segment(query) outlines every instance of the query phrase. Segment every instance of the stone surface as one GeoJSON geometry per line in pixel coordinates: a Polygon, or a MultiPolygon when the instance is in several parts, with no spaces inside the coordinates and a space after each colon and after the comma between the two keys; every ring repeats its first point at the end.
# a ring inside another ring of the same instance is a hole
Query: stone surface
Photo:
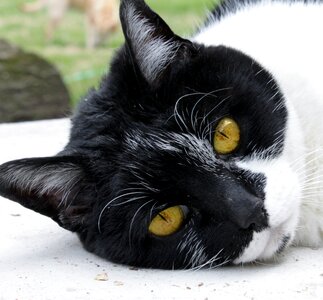
{"type": "Polygon", "coordinates": [[[3,40],[0,40],[0,122],[10,122],[56,118],[63,117],[69,114],[70,110],[70,104],[68,91],[64,84],[58,71],[50,63],[36,55],[31,53],[27,53],[3,40]]]}
{"type": "MultiPolygon", "coordinates": [[[[100,300],[104,299],[135,300],[151,299],[156,300],[260,300],[323,300],[323,249],[292,248],[283,255],[276,262],[219,268],[214,270],[184,271],[168,271],[133,268],[110,263],[84,250],[76,235],[61,228],[50,219],[27,209],[11,201],[0,197],[0,300],[66,300],[100,300]],[[106,281],[95,280],[98,274],[107,274],[106,281]]],[[[13,159],[28,157],[53,155],[63,148],[68,139],[69,120],[58,120],[30,122],[0,125],[0,163],[13,159]]]]}

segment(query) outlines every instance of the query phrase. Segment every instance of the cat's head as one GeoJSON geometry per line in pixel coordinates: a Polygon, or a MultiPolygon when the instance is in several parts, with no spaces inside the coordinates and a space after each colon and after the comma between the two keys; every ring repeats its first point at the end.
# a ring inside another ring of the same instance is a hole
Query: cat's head
{"type": "Polygon", "coordinates": [[[238,263],[271,257],[282,250],[293,239],[298,218],[301,178],[296,172],[297,158],[302,154],[299,145],[301,141],[300,131],[291,109],[272,76],[250,57],[227,47],[207,47],[176,36],[161,18],[140,0],[123,0],[121,6],[121,19],[126,42],[113,61],[109,75],[103,79],[99,89],[91,91],[81,103],[75,115],[69,143],[59,155],[51,158],[37,158],[8,162],[0,167],[0,194],[51,218],[66,229],[77,232],[86,249],[115,262],[145,267],[178,268],[213,267],[231,262],[238,263]]]}

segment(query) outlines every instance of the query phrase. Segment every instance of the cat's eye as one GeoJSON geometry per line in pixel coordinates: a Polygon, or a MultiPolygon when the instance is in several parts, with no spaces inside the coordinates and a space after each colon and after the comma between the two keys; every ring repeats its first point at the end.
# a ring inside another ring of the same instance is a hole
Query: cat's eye
{"type": "Polygon", "coordinates": [[[163,237],[168,236],[176,232],[180,229],[183,224],[185,217],[187,213],[187,208],[184,206],[174,206],[166,209],[158,213],[152,220],[150,224],[148,229],[150,233],[156,236],[163,237]]]}
{"type": "Polygon", "coordinates": [[[217,126],[216,127],[214,135],[214,140],[213,145],[216,152],[220,154],[229,154],[236,150],[239,144],[240,140],[240,129],[238,125],[233,119],[227,117],[222,119],[221,119],[217,126]]]}

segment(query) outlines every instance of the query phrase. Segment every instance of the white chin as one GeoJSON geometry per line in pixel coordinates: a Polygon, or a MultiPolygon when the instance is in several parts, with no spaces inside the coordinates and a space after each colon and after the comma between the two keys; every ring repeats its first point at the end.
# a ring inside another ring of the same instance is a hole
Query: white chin
{"type": "Polygon", "coordinates": [[[248,246],[243,252],[240,257],[233,261],[234,264],[248,263],[257,260],[267,260],[272,258],[276,255],[282,252],[293,240],[297,217],[291,217],[291,218],[279,226],[275,228],[269,228],[264,230],[260,232],[254,232],[252,240],[248,246]]]}

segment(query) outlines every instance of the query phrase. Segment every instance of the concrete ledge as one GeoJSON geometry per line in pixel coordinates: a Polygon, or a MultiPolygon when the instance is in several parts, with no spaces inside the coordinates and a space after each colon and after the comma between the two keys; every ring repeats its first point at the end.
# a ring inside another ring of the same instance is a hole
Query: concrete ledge
{"type": "MultiPolygon", "coordinates": [[[[139,270],[109,263],[83,250],[76,236],[58,226],[49,219],[26,209],[4,198],[0,198],[0,300],[73,299],[200,299],[252,299],[256,300],[275,299],[323,299],[323,249],[292,248],[276,263],[247,265],[240,267],[227,267],[214,270],[181,271],[139,270]],[[107,274],[106,281],[94,280],[98,274],[107,274]]],[[[32,122],[0,125],[0,163],[17,158],[53,155],[63,148],[68,138],[69,120],[59,120],[32,122]]]]}

